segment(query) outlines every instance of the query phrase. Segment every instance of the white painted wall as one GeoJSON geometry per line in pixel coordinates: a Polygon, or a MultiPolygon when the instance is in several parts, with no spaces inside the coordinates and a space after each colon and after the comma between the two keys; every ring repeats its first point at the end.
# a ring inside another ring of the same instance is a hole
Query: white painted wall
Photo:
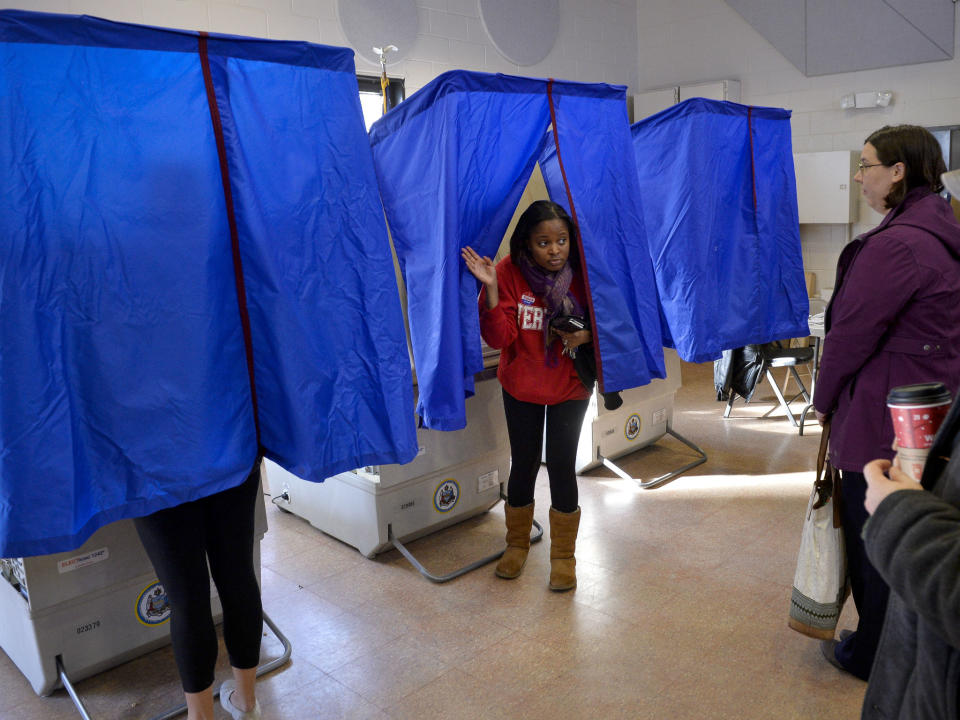
{"type": "MultiPolygon", "coordinates": [[[[491,43],[480,18],[478,0],[416,0],[419,23],[416,45],[404,61],[388,66],[388,73],[404,77],[408,95],[441,73],[454,68],[583,81],[636,85],[637,74],[637,45],[636,0],[560,0],[559,39],[548,57],[536,65],[520,67],[507,61],[491,43]]],[[[4,0],[0,6],[41,11],[94,15],[113,20],[289,40],[300,40],[349,47],[338,20],[335,0],[4,0]]],[[[357,56],[357,67],[360,72],[378,73],[380,68],[357,56]]]]}
{"type": "MultiPolygon", "coordinates": [[[[741,80],[742,103],[791,109],[794,151],[859,150],[867,134],[886,124],[911,123],[930,127],[960,124],[960,48],[954,47],[955,60],[807,78],[722,0],[638,0],[639,65],[636,92],[672,85],[727,78],[741,80]],[[841,111],[840,97],[853,91],[892,90],[896,99],[887,109],[841,111]]],[[[805,267],[818,274],[818,287],[833,286],[836,259],[851,230],[844,225],[806,225],[801,228],[805,267]]],[[[863,204],[861,195],[859,223],[852,225],[853,237],[876,225],[882,217],[863,204]]],[[[896,42],[896,38],[849,38],[851,43],[896,42]]],[[[960,25],[954,36],[960,41],[960,25]]]]}

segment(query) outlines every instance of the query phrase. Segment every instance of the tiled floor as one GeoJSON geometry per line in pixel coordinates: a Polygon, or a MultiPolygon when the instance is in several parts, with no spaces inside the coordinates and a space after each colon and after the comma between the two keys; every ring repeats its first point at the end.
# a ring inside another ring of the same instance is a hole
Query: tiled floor
{"type": "MultiPolygon", "coordinates": [[[[723,405],[713,400],[712,365],[684,365],[674,426],[709,453],[709,461],[662,488],[645,491],[602,470],[581,478],[582,527],[577,551],[579,587],[561,595],[546,589],[549,566],[547,541],[534,546],[524,574],[514,582],[496,579],[490,565],[442,586],[425,581],[395,550],[369,561],[352,548],[317,531],[301,519],[268,505],[270,529],[261,546],[264,608],[293,643],[293,661],[260,681],[259,696],[267,719],[422,719],[606,718],[656,719],[705,718],[829,720],[858,718],[865,684],[834,669],[821,658],[817,643],[788,630],[786,620],[796,549],[819,437],[815,424],[803,438],[780,416],[758,418],[774,401],[760,397],[745,408],[739,401],[730,421],[721,419],[723,405]]],[[[181,700],[169,649],[163,649],[77,684],[94,718],[150,718],[181,700]]],[[[497,550],[502,542],[502,508],[410,544],[420,560],[437,572],[448,572],[471,558],[497,550]]],[[[79,717],[62,689],[47,698],[36,697],[15,666],[0,652],[0,719],[45,720],[79,717]]],[[[622,461],[626,471],[649,477],[681,462],[690,453],[673,439],[667,439],[622,461]]],[[[539,485],[536,516],[546,526],[549,501],[545,476],[539,485]]],[[[268,637],[263,654],[278,654],[278,642],[268,637]]],[[[856,613],[848,606],[840,626],[851,626],[856,613]]]]}

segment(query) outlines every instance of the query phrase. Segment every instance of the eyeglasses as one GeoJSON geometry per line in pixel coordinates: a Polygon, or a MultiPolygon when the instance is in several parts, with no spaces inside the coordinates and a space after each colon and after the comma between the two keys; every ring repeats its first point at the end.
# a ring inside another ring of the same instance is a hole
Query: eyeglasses
{"type": "Polygon", "coordinates": [[[883,163],[876,163],[872,164],[864,163],[862,160],[858,162],[857,167],[859,172],[863,173],[864,170],[872,167],[881,166],[887,166],[883,163]]]}

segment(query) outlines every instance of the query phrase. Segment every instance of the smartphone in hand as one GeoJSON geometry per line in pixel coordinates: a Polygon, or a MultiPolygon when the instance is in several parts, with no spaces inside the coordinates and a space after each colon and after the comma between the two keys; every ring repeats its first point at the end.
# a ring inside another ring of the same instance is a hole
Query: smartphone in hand
{"type": "Polygon", "coordinates": [[[553,329],[568,333],[572,333],[586,328],[587,324],[584,318],[569,315],[565,315],[553,319],[550,324],[553,329]]]}

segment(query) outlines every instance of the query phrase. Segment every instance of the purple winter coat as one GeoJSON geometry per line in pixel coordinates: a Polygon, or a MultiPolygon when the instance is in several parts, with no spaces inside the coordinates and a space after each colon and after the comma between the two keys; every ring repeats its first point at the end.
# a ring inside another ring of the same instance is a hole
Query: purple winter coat
{"type": "Polygon", "coordinates": [[[954,395],[960,385],[960,228],[947,202],[923,187],[911,190],[897,207],[888,212],[878,227],[858,237],[843,250],[839,259],[834,294],[826,312],[826,335],[813,404],[819,412],[833,415],[830,447],[832,463],[842,470],[861,472],[865,463],[876,458],[892,458],[893,427],[886,403],[887,392],[895,386],[932,381],[942,381],[954,395]]]}

